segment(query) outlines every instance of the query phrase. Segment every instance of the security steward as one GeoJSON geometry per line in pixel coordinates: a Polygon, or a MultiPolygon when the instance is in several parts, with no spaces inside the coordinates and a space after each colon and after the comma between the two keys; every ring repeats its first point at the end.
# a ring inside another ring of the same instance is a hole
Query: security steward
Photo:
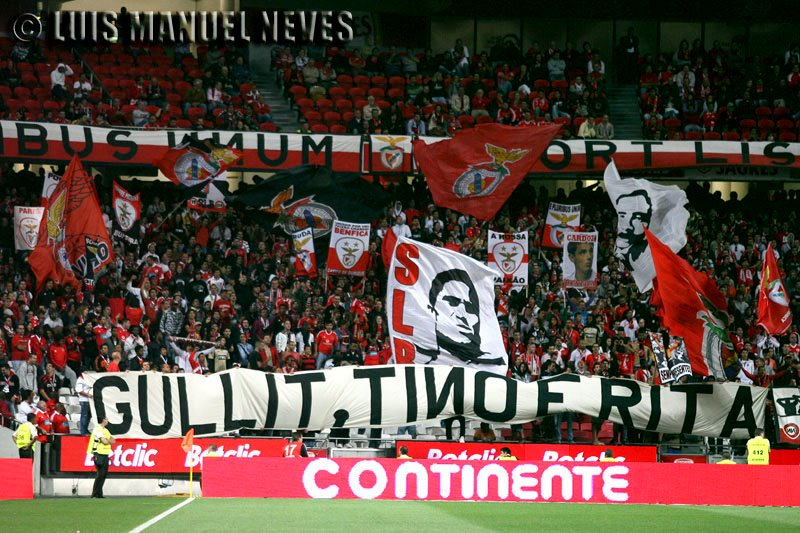
{"type": "Polygon", "coordinates": [[[756,436],[747,441],[747,463],[751,465],[769,465],[770,445],[769,440],[765,438],[763,429],[758,428],[756,432],[756,436]]]}
{"type": "Polygon", "coordinates": [[[97,472],[91,498],[104,498],[103,493],[103,486],[107,476],[109,465],[109,457],[111,453],[111,447],[115,442],[106,426],[108,425],[108,419],[104,416],[100,422],[94,429],[90,438],[90,446],[97,472]]]}
{"type": "Polygon", "coordinates": [[[18,448],[20,458],[33,458],[38,435],[38,431],[35,424],[36,418],[36,414],[30,412],[27,416],[27,422],[19,426],[12,436],[14,442],[18,448]]]}

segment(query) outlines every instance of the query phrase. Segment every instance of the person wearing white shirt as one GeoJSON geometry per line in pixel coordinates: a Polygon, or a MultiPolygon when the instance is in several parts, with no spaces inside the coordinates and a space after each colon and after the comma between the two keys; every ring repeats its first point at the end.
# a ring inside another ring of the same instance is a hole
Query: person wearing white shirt
{"type": "Polygon", "coordinates": [[[586,358],[591,352],[589,349],[585,348],[585,344],[583,340],[581,340],[576,348],[571,352],[570,356],[570,360],[575,366],[577,368],[579,362],[586,358]]]}
{"type": "Polygon", "coordinates": [[[756,374],[755,373],[755,365],[753,360],[749,359],[746,351],[743,351],[741,355],[742,359],[740,361],[741,368],[742,368],[736,377],[739,379],[742,384],[752,385],[753,381],[745,374],[743,370],[745,370],[752,375],[756,374]]]}
{"type": "Polygon", "coordinates": [[[53,96],[56,100],[64,101],[67,99],[66,84],[66,77],[74,74],[73,70],[65,63],[59,63],[55,69],[50,73],[51,83],[51,89],[53,96]]]}
{"type": "Polygon", "coordinates": [[[639,328],[638,322],[633,316],[633,311],[629,310],[626,314],[626,318],[621,321],[620,324],[624,331],[625,336],[631,341],[636,340],[636,333],[639,328]]]}
{"type": "Polygon", "coordinates": [[[291,322],[287,320],[283,323],[284,329],[278,333],[275,337],[275,346],[278,352],[282,353],[286,350],[289,340],[295,340],[295,336],[291,330],[291,322]]]}
{"type": "Polygon", "coordinates": [[[737,261],[739,261],[745,251],[745,246],[740,243],[738,236],[734,235],[732,244],[730,244],[729,249],[730,253],[734,255],[737,261]]]}
{"type": "Polygon", "coordinates": [[[392,229],[396,236],[398,238],[402,237],[411,238],[412,234],[410,228],[407,224],[406,225],[400,216],[397,216],[395,220],[396,222],[392,229]]]}
{"type": "Polygon", "coordinates": [[[81,408],[79,430],[80,428],[80,434],[85,436],[90,434],[88,428],[89,423],[91,416],[90,406],[89,402],[92,397],[92,387],[87,381],[83,372],[78,379],[75,386],[75,391],[78,396],[80,407],[81,408]]]}

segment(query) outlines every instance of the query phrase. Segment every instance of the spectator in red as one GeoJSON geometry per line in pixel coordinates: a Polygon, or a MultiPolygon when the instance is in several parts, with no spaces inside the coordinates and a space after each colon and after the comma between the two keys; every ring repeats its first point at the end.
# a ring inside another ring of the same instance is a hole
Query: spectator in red
{"type": "Polygon", "coordinates": [[[327,321],[325,325],[325,329],[317,333],[315,341],[315,344],[317,352],[316,367],[318,369],[322,369],[327,361],[333,358],[335,348],[339,343],[339,337],[333,330],[333,321],[327,321]]]}
{"type": "Polygon", "coordinates": [[[51,415],[51,426],[53,434],[69,434],[70,430],[69,421],[67,417],[67,411],[65,407],[62,403],[57,403],[54,411],[51,415]]]}

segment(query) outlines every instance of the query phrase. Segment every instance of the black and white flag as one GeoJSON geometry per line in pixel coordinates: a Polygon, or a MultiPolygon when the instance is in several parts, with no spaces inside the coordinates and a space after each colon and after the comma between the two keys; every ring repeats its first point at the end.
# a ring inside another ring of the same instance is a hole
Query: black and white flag
{"type": "Polygon", "coordinates": [[[617,212],[618,221],[615,254],[632,274],[639,290],[643,292],[652,288],[652,281],[655,276],[655,269],[647,240],[644,234],[644,228],[648,228],[658,239],[676,253],[686,245],[686,229],[689,213],[684,206],[688,201],[685,192],[677,186],[667,186],[653,183],[643,179],[621,179],[613,160],[605,169],[604,178],[605,187],[617,212]]]}
{"type": "Polygon", "coordinates": [[[508,369],[508,360],[494,306],[494,271],[485,265],[459,253],[425,244],[406,238],[399,238],[394,251],[389,271],[387,302],[389,327],[395,360],[399,363],[460,365],[505,375],[508,369]]]}

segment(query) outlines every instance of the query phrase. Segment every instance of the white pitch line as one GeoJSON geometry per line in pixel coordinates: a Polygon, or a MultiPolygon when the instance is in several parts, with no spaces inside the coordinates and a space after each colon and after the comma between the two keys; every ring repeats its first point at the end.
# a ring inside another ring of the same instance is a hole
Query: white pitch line
{"type": "Polygon", "coordinates": [[[140,533],[148,528],[152,526],[169,515],[180,509],[196,499],[193,497],[187,499],[172,507],[151,519],[132,530],[130,533],[140,533]]]}

